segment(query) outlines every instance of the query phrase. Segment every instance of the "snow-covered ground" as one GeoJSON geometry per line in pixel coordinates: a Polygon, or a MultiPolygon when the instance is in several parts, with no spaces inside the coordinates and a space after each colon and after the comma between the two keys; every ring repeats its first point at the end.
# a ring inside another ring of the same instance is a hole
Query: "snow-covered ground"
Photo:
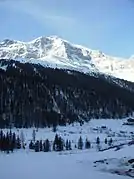
{"type": "MultiPolygon", "coordinates": [[[[86,137],[89,139],[93,147],[90,149],[79,150],[74,148],[72,151],[52,152],[44,153],[46,152],[37,152],[31,151],[27,148],[24,150],[22,149],[9,154],[0,153],[0,179],[14,179],[18,178],[23,179],[45,179],[43,178],[50,179],[56,178],[61,179],[99,179],[118,179],[131,178],[127,175],[131,175],[134,173],[125,173],[132,169],[133,169],[133,165],[127,161],[134,158],[134,146],[125,145],[119,150],[112,149],[101,152],[101,151],[96,150],[96,138],[99,136],[101,140],[101,147],[104,148],[108,147],[104,143],[104,139],[107,137],[109,140],[112,136],[113,141],[113,145],[121,143],[126,143],[133,139],[134,126],[128,126],[122,125],[123,120],[92,120],[88,123],[86,123],[82,126],[78,125],[80,124],[69,125],[65,127],[58,127],[56,132],[60,135],[65,139],[71,140],[73,144],[76,144],[81,134],[84,142],[86,137]],[[106,126],[106,128],[103,127],[106,126]]],[[[36,132],[36,139],[44,139],[48,138],[53,141],[55,134],[52,130],[52,128],[47,128],[43,129],[38,129],[36,132]]],[[[20,135],[22,130],[27,144],[32,138],[32,133],[33,129],[12,129],[20,135]]]]}

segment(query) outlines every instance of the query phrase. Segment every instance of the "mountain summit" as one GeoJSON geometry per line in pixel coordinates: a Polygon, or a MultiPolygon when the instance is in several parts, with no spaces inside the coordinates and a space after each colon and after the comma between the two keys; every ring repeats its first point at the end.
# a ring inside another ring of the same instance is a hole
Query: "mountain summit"
{"type": "Polygon", "coordinates": [[[0,59],[10,59],[22,62],[22,63],[26,63],[26,62],[30,63],[39,64],[46,67],[59,68],[74,70],[86,73],[98,72],[113,76],[118,78],[123,79],[134,82],[134,58],[126,59],[109,56],[98,50],[92,50],[82,46],[73,44],[56,36],[50,36],[46,37],[40,37],[32,41],[28,42],[23,42],[14,40],[6,39],[4,41],[0,42],[0,59]]]}

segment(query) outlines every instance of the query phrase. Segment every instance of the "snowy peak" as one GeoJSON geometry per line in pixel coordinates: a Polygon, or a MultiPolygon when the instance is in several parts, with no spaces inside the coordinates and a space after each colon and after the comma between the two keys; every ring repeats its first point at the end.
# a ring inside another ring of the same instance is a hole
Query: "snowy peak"
{"type": "Polygon", "coordinates": [[[0,59],[10,59],[17,60],[24,59],[23,62],[36,63],[40,64],[44,66],[48,66],[56,68],[64,68],[71,69],[86,73],[98,72],[114,76],[123,79],[134,82],[134,58],[127,59],[118,58],[109,56],[98,50],[92,50],[82,46],[73,44],[57,36],[52,36],[44,37],[42,36],[38,38],[29,42],[24,42],[7,39],[1,42],[0,43],[0,59]]]}

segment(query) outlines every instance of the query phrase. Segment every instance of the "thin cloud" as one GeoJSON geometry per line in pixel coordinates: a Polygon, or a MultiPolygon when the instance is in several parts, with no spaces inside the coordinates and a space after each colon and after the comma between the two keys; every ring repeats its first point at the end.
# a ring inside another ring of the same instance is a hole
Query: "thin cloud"
{"type": "Polygon", "coordinates": [[[38,0],[38,4],[36,0],[0,0],[1,2],[5,2],[3,4],[9,8],[15,11],[22,13],[24,13],[30,16],[34,19],[40,23],[44,26],[48,25],[54,27],[52,28],[62,29],[63,27],[66,28],[70,26],[72,27],[73,26],[75,27],[76,20],[73,18],[63,14],[64,13],[58,13],[54,11],[51,7],[47,7],[47,4],[45,0],[44,1],[38,0]]]}

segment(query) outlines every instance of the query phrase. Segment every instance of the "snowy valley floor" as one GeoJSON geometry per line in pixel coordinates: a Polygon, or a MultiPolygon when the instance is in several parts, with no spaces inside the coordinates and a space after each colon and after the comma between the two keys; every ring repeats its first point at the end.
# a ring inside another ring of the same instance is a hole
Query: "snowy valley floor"
{"type": "MultiPolygon", "coordinates": [[[[42,152],[36,153],[28,149],[15,151],[14,153],[7,154],[0,152],[0,179],[54,179],[99,179],[126,179],[131,178],[123,171],[127,171],[133,168],[132,164],[128,163],[128,159],[134,159],[134,145],[131,146],[125,145],[119,150],[112,149],[105,151],[101,152],[97,151],[94,143],[97,136],[99,136],[102,142],[101,147],[103,148],[107,147],[103,143],[105,137],[112,137],[115,144],[123,143],[127,143],[133,139],[133,126],[122,126],[123,121],[119,120],[93,120],[81,126],[77,124],[65,127],[58,127],[57,133],[66,138],[71,139],[75,143],[80,135],[84,138],[88,137],[93,144],[91,149],[86,150],[82,150],[73,149],[72,151],[54,152],[50,152],[46,153],[42,152]],[[102,129],[101,126],[104,125],[108,128],[106,129],[102,129]]],[[[38,129],[36,136],[37,139],[42,139],[46,137],[52,140],[54,139],[55,133],[53,133],[51,128],[49,129],[38,129]]],[[[28,142],[32,137],[32,129],[23,129],[19,130],[15,129],[13,130],[19,133],[23,130],[25,137],[25,141],[28,142]]],[[[131,172],[131,177],[133,177],[133,172],[131,172]]]]}

